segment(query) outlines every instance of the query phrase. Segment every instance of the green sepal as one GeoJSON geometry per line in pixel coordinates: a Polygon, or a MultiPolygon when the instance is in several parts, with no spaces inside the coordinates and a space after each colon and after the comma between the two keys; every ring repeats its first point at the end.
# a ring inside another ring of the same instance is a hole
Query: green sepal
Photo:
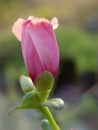
{"type": "Polygon", "coordinates": [[[34,91],[31,91],[25,94],[25,96],[23,98],[23,103],[22,101],[23,105],[23,106],[27,106],[33,108],[38,108],[40,105],[40,97],[37,91],[36,90],[32,90],[34,91]]]}
{"type": "Polygon", "coordinates": [[[52,99],[45,101],[47,102],[42,103],[42,106],[46,106],[51,107],[57,109],[62,109],[64,106],[64,101],[62,99],[58,98],[54,98],[52,99]]]}
{"type": "Polygon", "coordinates": [[[41,102],[45,102],[47,99],[49,95],[50,91],[46,91],[44,92],[39,92],[40,97],[41,101],[41,102]]]}
{"type": "Polygon", "coordinates": [[[22,75],[20,78],[20,83],[22,91],[25,93],[29,92],[35,89],[35,87],[31,79],[32,78],[30,78],[26,76],[22,75]]]}
{"type": "Polygon", "coordinates": [[[36,88],[39,93],[41,101],[43,102],[47,99],[50,92],[53,86],[54,81],[54,77],[53,76],[50,72],[46,71],[45,71],[41,73],[36,79],[34,83],[34,84],[36,88]]]}
{"type": "Polygon", "coordinates": [[[47,119],[43,119],[41,122],[42,130],[53,130],[48,120],[47,119]]]}
{"type": "Polygon", "coordinates": [[[54,81],[54,77],[53,76],[50,72],[46,71],[43,72],[39,75],[37,77],[34,83],[36,88],[39,92],[42,92],[47,91],[52,89],[54,81]]]}

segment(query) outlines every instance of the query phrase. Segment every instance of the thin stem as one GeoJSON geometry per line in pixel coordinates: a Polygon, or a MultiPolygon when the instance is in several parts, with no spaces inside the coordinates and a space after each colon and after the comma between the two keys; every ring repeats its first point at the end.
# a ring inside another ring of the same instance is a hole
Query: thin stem
{"type": "Polygon", "coordinates": [[[48,107],[40,107],[40,111],[45,115],[51,125],[53,129],[54,130],[60,130],[60,129],[54,119],[54,118],[51,113],[48,107]]]}

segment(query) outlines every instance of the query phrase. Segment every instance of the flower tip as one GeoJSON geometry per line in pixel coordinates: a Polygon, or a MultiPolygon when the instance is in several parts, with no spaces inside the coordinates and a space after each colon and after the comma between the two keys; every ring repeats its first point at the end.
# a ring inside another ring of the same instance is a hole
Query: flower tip
{"type": "Polygon", "coordinates": [[[33,16],[29,16],[28,19],[28,20],[32,20],[34,17],[33,16]]]}
{"type": "Polygon", "coordinates": [[[24,24],[24,19],[18,18],[18,19],[14,24],[12,27],[12,33],[16,36],[19,41],[21,41],[22,28],[23,22],[24,24]]]}
{"type": "Polygon", "coordinates": [[[58,26],[58,21],[57,17],[53,17],[51,20],[51,23],[53,27],[53,29],[56,29],[58,26]]]}

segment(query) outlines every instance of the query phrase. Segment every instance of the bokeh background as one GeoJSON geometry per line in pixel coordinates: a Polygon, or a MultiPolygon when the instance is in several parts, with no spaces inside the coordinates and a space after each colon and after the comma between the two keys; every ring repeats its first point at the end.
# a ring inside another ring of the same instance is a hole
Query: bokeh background
{"type": "Polygon", "coordinates": [[[11,0],[0,0],[0,130],[41,130],[40,121],[43,116],[34,110],[16,111],[9,116],[8,115],[8,111],[13,107],[21,102],[21,98],[23,95],[20,88],[19,79],[22,74],[28,75],[22,57],[20,44],[18,40],[14,37],[11,31],[12,24],[17,20],[17,18],[21,17],[25,19],[29,16],[45,17],[49,19],[55,16],[59,18],[59,28],[55,31],[60,51],[60,65],[57,77],[55,81],[54,90],[51,94],[52,97],[58,97],[62,98],[65,102],[64,109],[60,111],[52,109],[55,117],[62,130],[71,130],[71,128],[76,128],[76,130],[98,130],[98,1],[96,0],[15,0],[17,1],[11,0]]]}

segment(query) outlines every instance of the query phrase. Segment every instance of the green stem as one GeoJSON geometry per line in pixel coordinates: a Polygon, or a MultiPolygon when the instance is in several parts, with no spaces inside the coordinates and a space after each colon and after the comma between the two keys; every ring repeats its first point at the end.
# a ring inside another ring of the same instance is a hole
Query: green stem
{"type": "Polygon", "coordinates": [[[40,111],[45,115],[51,125],[53,129],[54,130],[60,130],[60,129],[54,119],[54,118],[51,113],[48,107],[40,107],[40,111]]]}

